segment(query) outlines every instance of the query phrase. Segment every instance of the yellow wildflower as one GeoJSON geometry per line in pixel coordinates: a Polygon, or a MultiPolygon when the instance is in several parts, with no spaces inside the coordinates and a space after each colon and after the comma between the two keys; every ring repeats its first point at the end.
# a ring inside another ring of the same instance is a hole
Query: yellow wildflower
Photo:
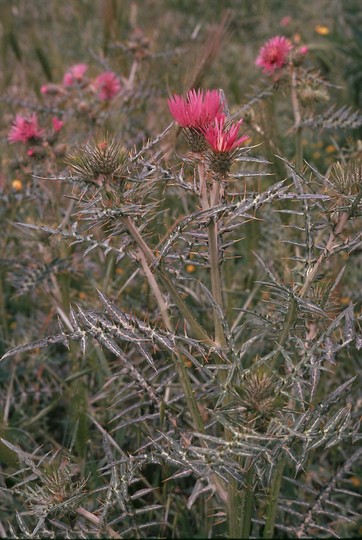
{"type": "Polygon", "coordinates": [[[330,29],[326,26],[322,25],[319,25],[319,24],[315,26],[315,32],[319,34],[320,35],[328,35],[330,33],[330,29]]]}
{"type": "Polygon", "coordinates": [[[11,184],[13,189],[18,192],[21,191],[22,191],[23,187],[22,181],[18,179],[14,179],[11,184]]]}

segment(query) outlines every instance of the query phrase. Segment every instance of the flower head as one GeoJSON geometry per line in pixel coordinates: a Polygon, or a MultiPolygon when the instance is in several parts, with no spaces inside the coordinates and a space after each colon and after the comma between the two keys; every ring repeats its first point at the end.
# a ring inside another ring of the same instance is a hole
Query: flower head
{"type": "Polygon", "coordinates": [[[289,25],[290,25],[291,21],[292,21],[292,17],[288,15],[287,15],[283,17],[279,22],[281,26],[285,27],[289,25]]]}
{"type": "Polygon", "coordinates": [[[259,50],[259,54],[256,60],[256,65],[262,68],[264,73],[272,74],[275,70],[280,69],[287,63],[289,54],[292,48],[291,42],[283,36],[275,36],[267,41],[259,50]]]}
{"type": "Polygon", "coordinates": [[[320,35],[328,35],[330,33],[330,29],[326,26],[322,25],[319,25],[319,24],[315,26],[315,32],[319,34],[320,35]]]}
{"type": "Polygon", "coordinates": [[[97,76],[92,85],[97,94],[98,99],[102,101],[107,101],[112,99],[120,92],[121,88],[121,83],[119,78],[114,72],[110,71],[106,71],[97,76]]]}
{"type": "Polygon", "coordinates": [[[8,141],[11,143],[21,142],[25,143],[36,139],[40,139],[44,135],[44,130],[39,127],[38,120],[36,113],[31,114],[33,115],[28,116],[16,115],[15,121],[14,121],[8,136],[8,141]]]}
{"type": "Polygon", "coordinates": [[[214,124],[208,126],[204,131],[205,139],[210,146],[210,150],[207,154],[211,169],[218,173],[225,175],[228,172],[235,157],[235,150],[244,142],[249,138],[248,135],[245,135],[238,137],[239,128],[243,121],[241,118],[237,123],[225,125],[226,121],[225,115],[222,115],[218,118],[216,118],[214,124]]]}
{"type": "Polygon", "coordinates": [[[42,85],[40,89],[41,94],[46,95],[52,96],[66,94],[66,90],[64,88],[61,84],[57,84],[49,83],[48,84],[42,85]]]}
{"type": "Polygon", "coordinates": [[[54,132],[59,132],[62,128],[64,124],[64,122],[56,117],[53,117],[52,119],[52,123],[54,132]]]}
{"type": "Polygon", "coordinates": [[[241,118],[238,122],[225,127],[225,115],[220,116],[222,117],[216,119],[214,124],[209,126],[204,132],[205,138],[214,152],[219,153],[228,153],[233,151],[249,138],[248,135],[244,135],[238,138],[238,130],[243,121],[241,118]]]}
{"type": "Polygon", "coordinates": [[[68,71],[64,74],[63,81],[63,85],[66,86],[72,86],[81,82],[83,79],[88,67],[86,64],[80,63],[82,64],[77,64],[70,67],[68,71]]]}
{"type": "Polygon", "coordinates": [[[216,118],[222,114],[222,105],[219,91],[215,90],[197,90],[193,89],[188,91],[186,99],[179,95],[175,95],[167,101],[171,113],[175,120],[181,127],[199,130],[203,129],[213,122],[216,118]]]}

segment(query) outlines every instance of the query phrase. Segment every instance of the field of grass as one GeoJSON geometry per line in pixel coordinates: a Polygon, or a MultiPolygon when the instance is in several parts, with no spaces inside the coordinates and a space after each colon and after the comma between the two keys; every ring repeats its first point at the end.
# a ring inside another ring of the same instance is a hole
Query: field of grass
{"type": "Polygon", "coordinates": [[[0,538],[337,538],[361,536],[361,472],[362,228],[362,85],[362,12],[358,0],[144,0],[46,0],[0,0],[0,538]]]}

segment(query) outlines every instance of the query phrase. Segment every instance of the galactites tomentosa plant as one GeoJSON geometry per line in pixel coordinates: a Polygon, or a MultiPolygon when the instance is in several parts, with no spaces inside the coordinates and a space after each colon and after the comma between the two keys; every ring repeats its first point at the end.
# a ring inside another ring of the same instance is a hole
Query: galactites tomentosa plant
{"type": "MultiPolygon", "coordinates": [[[[299,101],[300,80],[298,71],[305,54],[279,35],[261,49],[257,63],[268,76],[289,78],[296,140],[296,163],[280,155],[284,175],[270,179],[267,159],[250,155],[252,148],[244,146],[249,136],[238,133],[243,120],[231,120],[222,91],[196,89],[168,98],[170,114],[186,136],[189,151],[179,166],[165,162],[157,145],[164,142],[172,126],[137,151],[110,135],[96,137],[69,154],[64,180],[72,185],[71,205],[59,227],[23,224],[28,228],[71,243],[76,255],[91,259],[92,298],[73,302],[69,309],[56,305],[62,323],[60,333],[8,351],[3,361],[15,354],[50,347],[68,347],[73,370],[63,384],[76,383],[82,407],[66,464],[54,473],[55,456],[44,456],[36,469],[37,454],[29,455],[7,440],[2,443],[41,479],[34,488],[34,476],[11,493],[26,495],[31,512],[40,516],[36,531],[86,519],[97,531],[115,537],[161,537],[180,534],[179,521],[184,508],[198,535],[238,538],[287,536],[304,537],[316,532],[339,534],[342,522],[355,519],[353,512],[338,508],[339,488],[344,496],[353,497],[342,482],[361,456],[352,446],[358,439],[357,425],[358,409],[347,396],[353,387],[354,377],[337,385],[327,379],[335,368],[336,356],[361,348],[360,316],[355,314],[352,303],[334,313],[328,302],[339,286],[343,269],[334,277],[329,266],[331,258],[360,247],[361,233],[349,229],[361,214],[360,169],[355,161],[333,164],[325,176],[312,167],[307,175],[297,149],[304,124],[299,101]],[[274,246],[275,228],[264,229],[265,256],[260,252],[261,240],[253,254],[245,252],[245,226],[255,220],[276,225],[283,241],[274,246]],[[319,455],[323,464],[330,459],[335,467],[319,491],[310,483],[310,463],[317,464],[319,455]],[[352,448],[343,464],[334,452],[348,440],[352,448]],[[98,466],[86,468],[86,459],[98,443],[98,466]],[[254,257],[255,269],[245,277],[244,256],[254,257]],[[98,390],[86,399],[84,391],[91,382],[98,390]],[[97,269],[107,266],[104,279],[97,281],[97,269]],[[84,418],[92,425],[91,435],[85,436],[84,418]],[[248,177],[262,181],[257,189],[248,184],[248,177]],[[287,229],[279,219],[283,212],[290,217],[287,229]],[[44,504],[50,492],[51,504],[44,504]]],[[[66,81],[75,86],[86,84],[84,64],[72,68],[66,81]]],[[[23,516],[20,530],[30,534],[23,516]]]]}

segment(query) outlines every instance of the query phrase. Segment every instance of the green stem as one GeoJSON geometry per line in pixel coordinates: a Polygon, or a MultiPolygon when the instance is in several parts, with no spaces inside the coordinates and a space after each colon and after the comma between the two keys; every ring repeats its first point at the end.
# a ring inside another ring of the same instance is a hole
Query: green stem
{"type": "Polygon", "coordinates": [[[277,510],[277,505],[281,484],[283,474],[286,461],[285,457],[281,457],[277,466],[275,472],[273,476],[269,493],[268,498],[266,514],[266,521],[264,529],[263,538],[268,539],[273,537],[274,533],[275,521],[277,510]]]}
{"type": "Polygon", "coordinates": [[[251,529],[253,505],[254,499],[254,489],[253,485],[254,477],[254,468],[251,462],[251,458],[246,459],[246,466],[248,469],[245,477],[245,481],[246,485],[244,491],[242,495],[241,508],[241,518],[242,522],[241,537],[244,538],[249,538],[250,533],[251,529]]]}
{"type": "MultiPolygon", "coordinates": [[[[208,225],[208,247],[212,295],[216,303],[222,311],[223,304],[221,278],[219,248],[219,239],[218,222],[214,220],[208,225]]],[[[199,163],[198,168],[200,195],[201,205],[204,210],[211,208],[218,205],[220,201],[220,188],[221,184],[219,178],[212,178],[212,188],[209,201],[207,196],[205,172],[203,164],[199,163]]],[[[216,306],[213,306],[213,314],[215,337],[215,343],[220,347],[225,346],[226,342],[224,331],[220,318],[219,311],[216,306]]]]}
{"type": "Polygon", "coordinates": [[[298,72],[296,67],[292,66],[291,79],[291,98],[293,110],[296,133],[296,167],[297,171],[301,171],[303,166],[303,155],[302,132],[302,128],[301,123],[302,119],[299,101],[297,92],[298,78],[298,72]]]}
{"type": "MultiPolygon", "coordinates": [[[[221,280],[220,269],[219,249],[218,232],[218,226],[217,222],[213,221],[208,225],[208,242],[209,258],[211,282],[211,287],[213,298],[221,310],[223,303],[222,296],[221,280]]],[[[213,305],[213,314],[215,334],[215,341],[218,346],[223,347],[226,343],[223,326],[222,325],[217,307],[213,305]]]]}
{"type": "MultiPolygon", "coordinates": [[[[219,237],[218,222],[213,220],[208,226],[208,249],[210,270],[211,286],[212,295],[217,306],[212,306],[215,336],[214,337],[217,347],[224,348],[226,344],[226,340],[223,326],[220,317],[219,310],[223,311],[223,303],[221,279],[219,245],[219,237]]],[[[239,538],[241,533],[241,523],[239,511],[240,505],[240,493],[238,489],[238,483],[235,478],[230,477],[228,482],[227,491],[227,502],[228,525],[229,537],[239,538]]],[[[204,168],[203,164],[198,164],[198,169],[201,207],[205,210],[218,205],[220,201],[221,187],[221,181],[217,178],[211,178],[212,186],[210,196],[210,200],[208,200],[207,188],[204,168]]],[[[219,376],[222,383],[226,382],[226,374],[223,370],[219,370],[219,376]]],[[[227,429],[225,429],[225,437],[228,441],[232,439],[232,433],[227,429]]],[[[229,396],[226,395],[225,402],[229,402],[229,396]]]]}
{"type": "MultiPolygon", "coordinates": [[[[3,288],[3,277],[1,273],[0,274],[0,315],[3,323],[1,327],[1,334],[5,344],[9,342],[9,336],[8,325],[9,321],[8,319],[6,307],[6,299],[5,292],[3,288]]],[[[2,350],[0,354],[4,353],[3,352],[2,350]]]]}
{"type": "Polygon", "coordinates": [[[296,320],[297,314],[297,304],[296,299],[292,296],[290,299],[287,313],[284,322],[281,334],[278,340],[277,345],[278,350],[277,350],[270,363],[270,367],[273,368],[275,367],[279,359],[280,355],[280,350],[284,345],[288,337],[290,330],[294,324],[296,320]]]}
{"type": "Polygon", "coordinates": [[[106,271],[104,279],[103,288],[104,294],[108,294],[108,288],[110,284],[111,278],[112,280],[115,264],[115,256],[116,255],[112,254],[109,257],[107,266],[106,267],[106,271]]]}
{"type": "Polygon", "coordinates": [[[227,491],[228,497],[227,505],[228,507],[228,534],[230,538],[241,538],[242,523],[240,517],[240,510],[241,506],[240,493],[238,489],[238,481],[234,478],[230,478],[227,491]]]}
{"type": "Polygon", "coordinates": [[[296,170],[300,172],[302,170],[303,166],[303,153],[302,132],[302,127],[298,127],[297,129],[296,136],[296,170]]]}

